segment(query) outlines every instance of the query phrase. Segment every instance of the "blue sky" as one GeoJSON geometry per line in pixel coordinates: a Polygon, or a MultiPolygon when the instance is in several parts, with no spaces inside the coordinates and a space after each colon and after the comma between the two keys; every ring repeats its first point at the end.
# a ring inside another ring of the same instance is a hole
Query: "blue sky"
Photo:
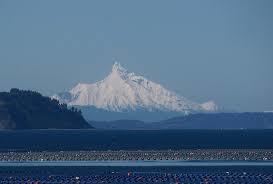
{"type": "Polygon", "coordinates": [[[94,82],[103,78],[109,73],[114,59],[118,61],[127,69],[143,75],[148,78],[192,100],[199,102],[210,100],[215,100],[217,104],[226,108],[242,111],[256,111],[273,110],[273,0],[214,0],[162,1],[156,0],[152,1],[75,1],[61,0],[55,1],[19,0],[15,1],[1,0],[0,5],[0,91],[6,91],[13,87],[36,90],[48,95],[68,89],[79,82],[94,82]]]}

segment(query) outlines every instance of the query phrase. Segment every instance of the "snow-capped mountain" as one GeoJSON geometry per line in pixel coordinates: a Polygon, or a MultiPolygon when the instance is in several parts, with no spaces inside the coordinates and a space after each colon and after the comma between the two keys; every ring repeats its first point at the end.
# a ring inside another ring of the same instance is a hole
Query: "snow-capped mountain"
{"type": "Polygon", "coordinates": [[[141,76],[129,72],[118,63],[115,63],[110,74],[104,79],[98,82],[91,84],[86,84],[80,83],[70,90],[70,91],[57,94],[52,97],[58,100],[62,103],[66,103],[70,106],[82,106],[86,107],[88,106],[112,112],[126,112],[139,110],[153,112],[151,111],[179,112],[186,114],[198,112],[213,112],[218,110],[217,106],[212,101],[201,104],[191,101],[166,89],[159,84],[148,80],[141,76]]]}

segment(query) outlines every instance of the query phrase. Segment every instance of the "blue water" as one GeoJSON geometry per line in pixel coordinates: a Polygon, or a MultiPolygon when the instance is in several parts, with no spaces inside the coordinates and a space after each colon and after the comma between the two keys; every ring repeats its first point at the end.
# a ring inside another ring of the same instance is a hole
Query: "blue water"
{"type": "MultiPolygon", "coordinates": [[[[113,183],[117,184],[128,183],[167,183],[200,183],[205,182],[214,183],[273,183],[273,162],[267,161],[256,162],[254,161],[169,161],[74,161],[10,162],[0,162],[0,183],[65,183],[113,183]]],[[[50,150],[54,151],[67,150],[139,150],[180,149],[187,148],[191,149],[208,148],[273,148],[273,130],[166,130],[143,130],[139,131],[135,130],[125,131],[81,130],[25,130],[23,131],[0,131],[0,150],[4,151],[9,150],[23,151],[30,150],[50,150]]]]}
{"type": "Polygon", "coordinates": [[[271,161],[177,161],[163,160],[159,160],[157,161],[32,161],[16,162],[18,161],[10,162],[11,161],[0,162],[0,167],[33,167],[48,166],[46,167],[53,166],[51,167],[60,166],[64,166],[71,167],[78,166],[80,167],[85,166],[89,166],[93,167],[97,166],[110,167],[168,167],[172,166],[187,167],[215,167],[219,166],[228,167],[233,166],[231,167],[245,166],[252,167],[261,166],[265,167],[268,166],[273,167],[273,162],[271,161]]]}
{"type": "Polygon", "coordinates": [[[0,150],[8,150],[12,149],[17,150],[137,150],[180,149],[187,148],[191,149],[206,148],[262,148],[273,149],[273,130],[126,130],[122,131],[116,130],[112,131],[98,130],[24,130],[22,131],[0,131],[0,150]]]}
{"type": "MultiPolygon", "coordinates": [[[[108,183],[117,184],[140,183],[154,183],[158,184],[160,183],[164,184],[177,183],[198,183],[196,184],[205,183],[252,183],[259,184],[264,183],[266,184],[273,183],[273,167],[271,166],[260,165],[256,166],[242,165],[235,166],[233,165],[219,166],[211,165],[209,161],[206,165],[200,166],[193,165],[183,166],[106,166],[73,166],[69,163],[70,166],[25,166],[18,167],[10,166],[4,166],[0,167],[0,183],[77,183],[108,183]]],[[[194,164],[194,162],[190,162],[189,163],[194,164]]]]}

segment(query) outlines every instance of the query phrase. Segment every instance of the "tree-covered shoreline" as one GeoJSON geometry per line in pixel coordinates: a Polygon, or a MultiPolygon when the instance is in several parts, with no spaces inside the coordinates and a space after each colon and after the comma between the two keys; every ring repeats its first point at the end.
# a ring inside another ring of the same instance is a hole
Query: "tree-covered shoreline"
{"type": "Polygon", "coordinates": [[[85,120],[81,115],[81,111],[75,108],[68,108],[66,104],[60,104],[57,100],[42,96],[40,93],[33,91],[27,90],[11,89],[10,92],[0,92],[0,129],[71,129],[92,128],[85,120]]]}

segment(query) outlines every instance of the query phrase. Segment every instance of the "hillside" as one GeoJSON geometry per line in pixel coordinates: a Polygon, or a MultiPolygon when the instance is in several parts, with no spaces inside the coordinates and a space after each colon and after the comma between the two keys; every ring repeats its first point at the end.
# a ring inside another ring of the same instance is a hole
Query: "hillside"
{"type": "Polygon", "coordinates": [[[83,118],[80,111],[75,108],[68,109],[65,104],[61,104],[56,100],[52,99],[43,96],[37,92],[20,90],[18,89],[11,89],[10,92],[0,92],[0,129],[73,129],[88,128],[92,128],[83,118]]]}

